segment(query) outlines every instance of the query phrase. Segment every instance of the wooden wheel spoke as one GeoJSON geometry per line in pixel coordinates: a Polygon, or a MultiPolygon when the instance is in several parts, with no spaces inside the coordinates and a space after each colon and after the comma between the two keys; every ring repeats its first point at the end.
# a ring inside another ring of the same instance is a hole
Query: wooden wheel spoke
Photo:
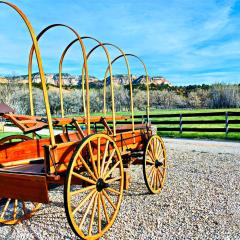
{"type": "Polygon", "coordinates": [[[108,223],[110,222],[107,210],[106,206],[102,193],[100,193],[101,200],[104,212],[105,216],[106,219],[108,223]]]}
{"type": "Polygon", "coordinates": [[[101,220],[102,222],[101,217],[101,197],[99,193],[98,195],[98,231],[101,232],[102,224],[102,223],[101,220]]]}
{"type": "Polygon", "coordinates": [[[146,160],[146,163],[153,165],[154,165],[154,162],[149,160],[146,160]]]}
{"type": "Polygon", "coordinates": [[[18,201],[19,200],[15,199],[14,202],[13,216],[14,221],[16,218],[17,213],[18,201]]]}
{"type": "Polygon", "coordinates": [[[105,190],[101,191],[103,192],[103,194],[106,198],[110,204],[114,209],[115,211],[117,208],[115,205],[112,201],[110,197],[106,192],[105,190]]]}
{"type": "Polygon", "coordinates": [[[103,178],[104,179],[108,178],[111,174],[116,168],[120,163],[120,161],[119,161],[115,163],[113,167],[109,170],[103,178]]]}
{"type": "Polygon", "coordinates": [[[22,201],[22,209],[24,214],[27,214],[26,205],[24,201],[22,201]]]}
{"type": "Polygon", "coordinates": [[[88,144],[88,147],[90,155],[93,168],[95,176],[100,177],[98,176],[97,167],[96,169],[95,161],[92,148],[90,141],[88,144]]]}
{"type": "Polygon", "coordinates": [[[88,233],[90,236],[92,232],[92,228],[95,214],[98,198],[98,195],[99,194],[95,195],[95,197],[92,210],[91,218],[88,231],[88,233]]]}
{"type": "Polygon", "coordinates": [[[92,178],[96,181],[97,179],[93,172],[91,170],[86,162],[80,154],[79,156],[81,160],[81,161],[88,172],[92,178]]]}
{"type": "Polygon", "coordinates": [[[149,144],[152,156],[154,160],[152,161],[155,161],[155,157],[156,157],[154,153],[155,153],[152,143],[151,141],[149,144]]]}
{"type": "Polygon", "coordinates": [[[156,172],[157,171],[153,171],[153,173],[151,179],[151,183],[150,184],[152,188],[153,185],[155,176],[156,172]]]}
{"type": "Polygon", "coordinates": [[[73,196],[87,191],[95,189],[97,187],[94,185],[92,185],[87,187],[71,192],[70,191],[70,195],[73,196]]]}
{"type": "Polygon", "coordinates": [[[105,148],[103,157],[101,167],[101,171],[100,175],[102,178],[105,163],[106,157],[108,152],[109,140],[107,140],[105,148]]]}
{"type": "Polygon", "coordinates": [[[160,174],[163,179],[164,177],[164,176],[162,172],[161,172],[159,168],[157,169],[160,174]]]}
{"type": "Polygon", "coordinates": [[[111,162],[116,150],[114,149],[110,155],[110,156],[103,171],[103,175],[102,173],[103,177],[105,175],[108,168],[111,163],[111,162]]]}
{"type": "Polygon", "coordinates": [[[112,178],[105,181],[105,182],[109,184],[119,180],[123,177],[120,176],[118,177],[112,178]]]}
{"type": "Polygon", "coordinates": [[[152,175],[154,170],[154,166],[151,166],[152,168],[150,172],[147,177],[149,179],[151,175],[152,175]]]}
{"type": "Polygon", "coordinates": [[[78,210],[79,211],[82,206],[91,198],[93,194],[96,194],[96,190],[92,190],[79,204],[73,211],[74,212],[72,212],[74,216],[78,210]]]}
{"type": "Polygon", "coordinates": [[[162,152],[163,154],[163,149],[160,148],[157,154],[157,159],[159,160],[163,158],[162,156],[161,158],[162,152]]]}
{"type": "Polygon", "coordinates": [[[98,192],[95,192],[91,199],[87,208],[80,222],[79,228],[81,229],[83,224],[84,224],[86,218],[88,213],[89,212],[94,200],[95,200],[97,193],[98,192]]]}
{"type": "Polygon", "coordinates": [[[75,177],[84,181],[95,185],[96,183],[97,182],[89,178],[82,176],[82,175],[75,172],[74,172],[71,174],[75,177]]]}
{"type": "Polygon", "coordinates": [[[8,200],[5,205],[2,213],[0,217],[2,219],[4,216],[6,212],[11,201],[11,199],[8,199],[8,200]]]}
{"type": "Polygon", "coordinates": [[[107,188],[106,189],[106,190],[114,193],[118,195],[122,194],[118,191],[110,187],[109,187],[107,188]]]}
{"type": "Polygon", "coordinates": [[[158,187],[158,175],[156,171],[155,182],[155,188],[157,191],[158,187]]]}
{"type": "Polygon", "coordinates": [[[100,152],[101,148],[101,139],[99,136],[97,143],[97,166],[98,176],[100,176],[101,172],[100,174],[101,160],[101,155],[100,157],[101,150],[100,152]]]}
{"type": "Polygon", "coordinates": [[[146,169],[146,173],[155,166],[153,165],[149,165],[151,166],[147,166],[146,169]]]}
{"type": "Polygon", "coordinates": [[[152,151],[151,153],[148,149],[147,151],[148,155],[152,160],[154,163],[155,161],[155,159],[152,153],[152,151]]]}
{"type": "Polygon", "coordinates": [[[157,172],[157,175],[158,181],[160,185],[159,187],[162,187],[162,184],[161,179],[159,175],[159,172],[157,172]]]}
{"type": "Polygon", "coordinates": [[[156,139],[154,138],[152,142],[153,151],[156,152],[156,139]]]}

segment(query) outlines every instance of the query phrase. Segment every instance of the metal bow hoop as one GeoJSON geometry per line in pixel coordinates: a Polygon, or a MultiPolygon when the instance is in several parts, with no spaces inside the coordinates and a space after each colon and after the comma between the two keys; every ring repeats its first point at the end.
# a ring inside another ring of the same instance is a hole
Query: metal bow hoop
{"type": "Polygon", "coordinates": [[[0,4],[4,4],[7,5],[15,10],[21,17],[25,23],[29,31],[30,35],[32,39],[34,49],[35,49],[38,67],[40,75],[42,86],[46,111],[49,129],[50,135],[51,144],[54,145],[55,145],[55,141],[53,129],[52,120],[50,109],[49,100],[47,92],[46,81],[43,68],[40,52],[39,45],[38,47],[38,42],[36,38],[35,34],[30,22],[24,13],[16,6],[10,3],[4,1],[0,1],[0,4]]]}
{"type": "MultiPolygon", "coordinates": [[[[112,69],[110,56],[108,51],[104,44],[102,43],[98,40],[92,37],[86,36],[88,37],[84,37],[81,39],[90,39],[95,41],[99,44],[91,50],[86,57],[88,61],[88,59],[93,51],[97,48],[100,47],[102,47],[106,55],[108,62],[109,69],[110,75],[111,92],[112,102],[112,111],[113,127],[113,131],[114,137],[116,134],[116,126],[115,109],[114,92],[112,76],[112,69]]],[[[62,66],[64,58],[67,52],[70,48],[77,40],[78,39],[75,39],[69,44],[63,52],[63,53],[60,60],[59,67],[59,76],[61,76],[59,79],[61,79],[60,86],[61,90],[60,91],[62,92],[62,66]]],[[[85,103],[86,101],[84,91],[85,87],[85,82],[84,80],[86,73],[84,66],[83,65],[82,72],[82,95],[84,110],[85,113],[86,111],[86,107],[85,103]]],[[[61,112],[64,113],[63,106],[63,98],[61,98],[61,112]]],[[[87,93],[86,95],[87,99],[90,99],[90,97],[87,93]]],[[[87,106],[87,111],[91,111],[88,108],[87,106]]]]}
{"type": "MultiPolygon", "coordinates": [[[[123,57],[124,57],[128,72],[128,76],[130,89],[130,98],[131,106],[132,124],[132,129],[134,132],[134,114],[133,101],[132,84],[131,74],[130,67],[127,56],[125,54],[123,50],[117,46],[113,44],[109,43],[103,43],[104,46],[110,46],[114,47],[120,51],[123,57]]],[[[96,49],[101,46],[99,44],[92,49],[90,51],[88,54],[90,57],[90,54],[96,50],[96,49]]],[[[106,117],[106,102],[104,97],[103,112],[106,117]]],[[[113,80],[111,78],[110,80],[111,86],[114,86],[113,80]]],[[[104,84],[104,94],[106,91],[106,84],[104,84]]],[[[104,80],[105,82],[106,80],[106,75],[105,73],[104,80]]],[[[112,60],[111,65],[113,62],[112,60]]],[[[109,70],[109,67],[108,68],[109,70]]],[[[104,96],[105,98],[105,95],[104,96]]]]}
{"type": "MultiPolygon", "coordinates": [[[[83,62],[83,67],[85,71],[86,75],[86,95],[88,96],[89,94],[89,84],[88,67],[87,63],[86,50],[83,42],[80,36],[74,29],[69,26],[62,24],[52,24],[45,28],[39,33],[37,37],[37,42],[41,37],[42,35],[50,29],[56,27],[64,27],[70,30],[77,36],[77,40],[79,41],[82,51],[84,63],[83,62]]],[[[36,49],[34,45],[33,44],[29,54],[28,74],[29,76],[29,87],[30,99],[31,113],[33,116],[34,112],[33,102],[32,93],[32,62],[34,51],[36,51],[36,49]]],[[[90,134],[90,99],[88,98],[86,100],[87,109],[86,113],[87,121],[86,126],[87,124],[87,133],[90,134]]],[[[61,94],[60,97],[61,98],[62,98],[61,94]]]]}
{"type": "MultiPolygon", "coordinates": [[[[149,125],[149,115],[150,105],[149,88],[149,78],[147,68],[144,62],[141,58],[136,55],[127,53],[128,54],[121,55],[115,58],[111,63],[112,64],[117,60],[123,57],[126,58],[126,56],[130,56],[135,58],[139,60],[142,65],[143,65],[146,76],[146,80],[147,96],[147,121],[149,125]]],[[[104,111],[106,111],[106,81],[107,75],[109,71],[109,67],[108,67],[105,74],[104,81],[104,111]]],[[[132,103],[131,103],[132,105],[134,104],[132,103]]]]}

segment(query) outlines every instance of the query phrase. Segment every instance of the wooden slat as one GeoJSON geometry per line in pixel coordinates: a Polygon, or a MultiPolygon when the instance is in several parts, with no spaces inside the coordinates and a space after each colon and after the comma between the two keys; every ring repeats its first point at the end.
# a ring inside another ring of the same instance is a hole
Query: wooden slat
{"type": "MultiPolygon", "coordinates": [[[[83,124],[87,122],[87,119],[84,117],[77,117],[73,118],[53,118],[54,124],[55,126],[59,126],[69,124],[73,122],[73,121],[77,121],[79,124],[83,124]]],[[[90,122],[93,123],[101,122],[103,118],[108,122],[108,121],[112,121],[112,117],[110,116],[103,117],[101,116],[93,116],[91,117],[90,118],[90,122]]],[[[122,120],[127,119],[130,117],[128,116],[116,116],[116,120],[122,120]]]]}
{"type": "MultiPolygon", "coordinates": [[[[213,112],[195,113],[183,113],[182,116],[185,117],[194,117],[211,116],[225,116],[226,111],[221,111],[217,112],[213,112]]],[[[175,117],[179,117],[180,115],[180,113],[176,113],[172,114],[153,114],[148,117],[152,118],[175,117]]],[[[240,112],[233,112],[231,111],[227,113],[229,114],[227,115],[232,116],[240,116],[240,112]]],[[[145,115],[137,115],[133,117],[137,119],[142,118],[147,118],[147,116],[145,115]]]]}
{"type": "MultiPolygon", "coordinates": [[[[182,132],[225,132],[225,128],[183,128],[182,132]]],[[[180,131],[180,129],[178,128],[157,128],[158,131],[180,131]]],[[[239,132],[240,130],[240,129],[236,128],[229,128],[229,132],[239,132]]]]}
{"type": "Polygon", "coordinates": [[[25,201],[29,201],[43,203],[47,203],[49,202],[47,185],[46,177],[44,176],[37,176],[21,174],[5,173],[0,172],[0,198],[10,198],[17,199],[25,201]]]}

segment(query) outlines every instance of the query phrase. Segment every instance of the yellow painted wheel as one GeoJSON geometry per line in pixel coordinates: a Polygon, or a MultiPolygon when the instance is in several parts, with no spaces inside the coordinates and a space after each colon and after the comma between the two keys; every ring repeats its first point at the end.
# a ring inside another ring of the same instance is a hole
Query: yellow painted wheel
{"type": "Polygon", "coordinates": [[[33,139],[32,138],[25,135],[9,135],[11,136],[7,136],[1,139],[0,140],[0,145],[3,145],[5,143],[12,142],[12,141],[16,142],[20,142],[25,141],[33,139]]]}
{"type": "Polygon", "coordinates": [[[28,202],[15,199],[9,199],[1,199],[0,202],[0,223],[8,225],[13,225],[21,222],[24,220],[31,218],[35,213],[41,206],[41,204],[37,203],[28,202]]]}
{"type": "Polygon", "coordinates": [[[143,172],[145,183],[148,189],[151,193],[159,193],[162,189],[164,185],[166,177],[167,164],[166,159],[166,151],[163,140],[162,140],[160,136],[156,135],[152,135],[149,139],[145,149],[143,164],[143,172]]]}
{"type": "Polygon", "coordinates": [[[124,176],[122,160],[119,150],[112,138],[104,134],[94,134],[83,139],[76,149],[70,162],[68,167],[64,190],[64,199],[65,209],[68,221],[72,229],[77,235],[83,239],[99,239],[113,224],[119,211],[122,199],[123,191],[123,186],[124,176]]]}

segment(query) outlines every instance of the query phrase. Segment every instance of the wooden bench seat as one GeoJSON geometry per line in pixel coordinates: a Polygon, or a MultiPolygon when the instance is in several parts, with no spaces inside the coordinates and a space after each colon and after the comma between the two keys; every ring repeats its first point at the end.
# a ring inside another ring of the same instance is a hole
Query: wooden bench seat
{"type": "Polygon", "coordinates": [[[44,160],[42,159],[35,159],[31,160],[27,160],[30,162],[26,164],[21,164],[16,162],[12,163],[12,165],[7,163],[6,165],[1,165],[0,169],[0,173],[6,172],[11,173],[27,174],[36,175],[43,175],[45,174],[44,167],[44,160]]]}

